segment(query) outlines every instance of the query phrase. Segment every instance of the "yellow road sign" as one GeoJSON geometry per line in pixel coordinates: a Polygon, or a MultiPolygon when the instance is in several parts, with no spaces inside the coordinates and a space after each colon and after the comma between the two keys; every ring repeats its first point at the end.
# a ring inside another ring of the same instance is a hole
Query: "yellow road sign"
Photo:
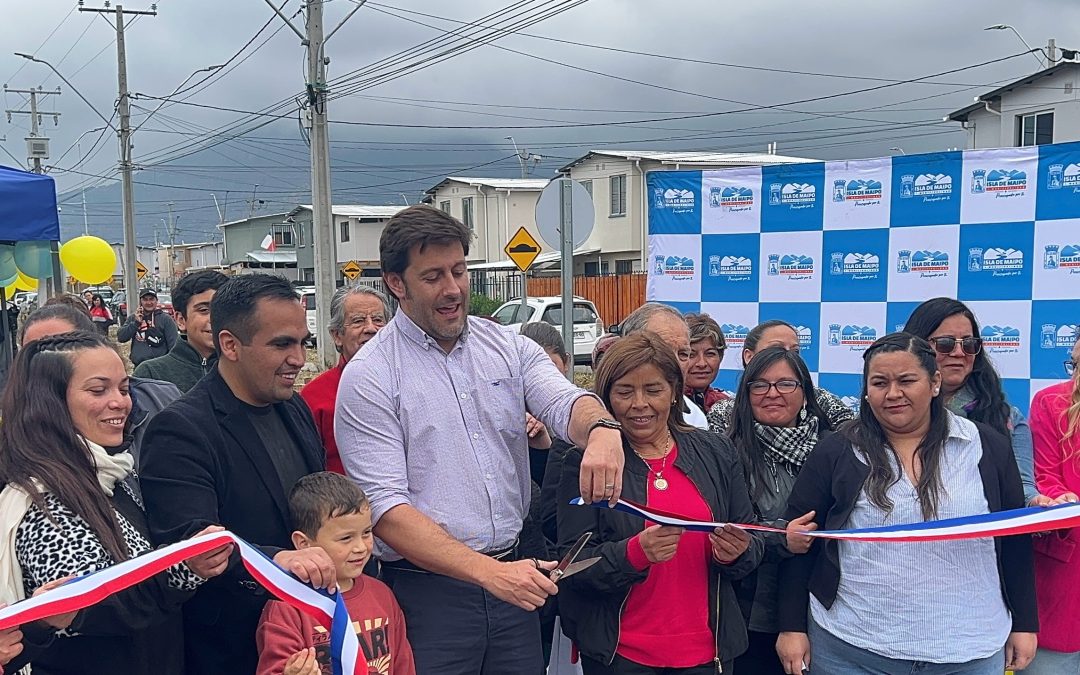
{"type": "Polygon", "coordinates": [[[355,261],[349,261],[342,267],[342,272],[350,281],[356,279],[361,274],[362,270],[361,266],[355,261]]]}
{"type": "Polygon", "coordinates": [[[522,272],[527,271],[539,254],[541,249],[539,244],[536,240],[524,227],[520,227],[504,248],[506,254],[522,272]]]}
{"type": "Polygon", "coordinates": [[[148,272],[147,268],[145,266],[141,261],[137,261],[136,266],[137,276],[137,280],[142,281],[148,272]]]}

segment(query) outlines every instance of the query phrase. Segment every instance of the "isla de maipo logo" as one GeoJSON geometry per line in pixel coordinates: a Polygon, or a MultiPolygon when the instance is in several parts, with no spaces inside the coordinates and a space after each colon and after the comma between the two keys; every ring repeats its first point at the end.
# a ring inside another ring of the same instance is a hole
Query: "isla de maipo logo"
{"type": "Polygon", "coordinates": [[[752,188],[741,186],[729,186],[727,187],[714,187],[710,188],[709,203],[710,208],[720,208],[727,212],[740,212],[752,210],[754,203],[754,197],[752,188]]]}
{"type": "Polygon", "coordinates": [[[720,326],[726,344],[729,349],[742,348],[744,344],[749,331],[748,327],[744,325],[733,323],[725,323],[720,326]]]}
{"type": "Polygon", "coordinates": [[[1080,187],[1080,164],[1072,163],[1065,165],[1061,163],[1050,164],[1047,170],[1046,188],[1050,190],[1071,189],[1075,190],[1080,187]]]}
{"type": "Polygon", "coordinates": [[[653,191],[654,203],[654,207],[659,210],[669,210],[675,213],[692,212],[695,206],[696,198],[694,192],[688,189],[655,187],[653,191]]]}
{"type": "Polygon", "coordinates": [[[855,280],[876,278],[880,272],[880,260],[877,254],[866,252],[831,252],[830,257],[830,274],[835,276],[846,275],[855,280]]]}
{"type": "Polygon", "coordinates": [[[1062,270],[1071,275],[1080,273],[1080,245],[1076,244],[1061,245],[1055,244],[1049,244],[1044,246],[1043,268],[1047,270],[1062,270]]]}
{"type": "Polygon", "coordinates": [[[874,179],[854,179],[850,180],[844,179],[833,180],[832,201],[838,203],[851,203],[857,206],[864,206],[879,203],[882,198],[883,192],[882,182],[874,179]]]}
{"type": "Polygon", "coordinates": [[[976,195],[983,194],[991,194],[998,198],[1005,198],[1023,195],[1026,191],[1028,186],[1026,172],[1013,169],[974,169],[972,172],[971,193],[976,195]]]}
{"type": "Polygon", "coordinates": [[[655,255],[653,259],[652,271],[655,276],[664,277],[675,280],[691,280],[695,272],[695,266],[692,258],[681,256],[671,256],[655,255]]]}
{"type": "Polygon", "coordinates": [[[896,273],[903,274],[916,273],[922,278],[942,277],[948,274],[950,270],[950,262],[948,253],[936,250],[922,250],[913,252],[905,249],[898,252],[896,273]]]}
{"type": "Polygon", "coordinates": [[[799,280],[810,278],[814,273],[814,261],[812,257],[802,254],[783,254],[769,253],[766,272],[767,276],[783,277],[788,279],[799,280]]]}
{"type": "Polygon", "coordinates": [[[1024,262],[1024,251],[1013,248],[991,247],[970,247],[968,251],[967,271],[973,273],[989,273],[995,277],[1019,276],[1023,272],[1024,262]]]}
{"type": "Polygon", "coordinates": [[[710,255],[709,260],[708,273],[709,277],[724,277],[731,281],[748,281],[752,274],[752,261],[745,256],[731,255],[710,255]]]}
{"type": "Polygon", "coordinates": [[[809,208],[815,206],[817,198],[816,188],[813,184],[793,182],[789,183],[770,183],[769,205],[774,206],[790,206],[794,208],[809,208]]]}
{"type": "Polygon", "coordinates": [[[1021,335],[1019,329],[1008,325],[987,325],[982,328],[980,335],[983,341],[983,346],[992,354],[999,354],[1017,352],[1021,346],[1021,335]]]}
{"type": "Polygon", "coordinates": [[[926,202],[946,200],[952,197],[953,187],[952,177],[947,174],[940,174],[924,173],[920,174],[906,174],[901,176],[900,198],[923,198],[926,202]]]}
{"type": "Polygon", "coordinates": [[[1077,338],[1080,334],[1080,325],[1074,324],[1067,324],[1059,325],[1051,323],[1046,323],[1041,326],[1039,341],[1040,348],[1045,349],[1052,349],[1061,348],[1070,349],[1076,344],[1077,338]]]}
{"type": "Polygon", "coordinates": [[[850,324],[844,325],[834,323],[829,325],[829,330],[827,342],[830,347],[847,347],[853,351],[863,351],[877,339],[877,331],[873,327],[850,324]]]}

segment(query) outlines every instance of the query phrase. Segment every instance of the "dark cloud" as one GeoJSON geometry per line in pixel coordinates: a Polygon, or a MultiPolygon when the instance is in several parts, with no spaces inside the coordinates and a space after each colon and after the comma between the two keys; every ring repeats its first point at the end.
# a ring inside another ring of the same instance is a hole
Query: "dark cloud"
{"type": "MultiPolygon", "coordinates": [[[[510,156],[508,135],[546,157],[538,172],[545,176],[590,145],[618,141],[622,146],[759,150],[774,140],[782,152],[826,159],[881,155],[897,144],[910,153],[960,145],[964,137],[947,125],[853,134],[853,128],[892,122],[933,122],[995,84],[1033,71],[1037,64],[1028,56],[940,78],[949,85],[911,84],[796,106],[797,111],[768,110],[643,125],[548,129],[449,129],[457,125],[536,125],[665,117],[659,112],[721,112],[747,107],[721,98],[762,106],[845,92],[884,83],[743,70],[607,52],[513,35],[498,43],[519,52],[654,85],[648,86],[574,70],[487,45],[446,62],[330,103],[333,120],[435,125],[435,130],[334,125],[334,184],[343,201],[411,200],[438,175],[510,156]],[[390,97],[514,106],[543,106],[567,110],[534,110],[386,100],[390,97]],[[659,141],[695,133],[713,132],[708,139],[659,141]],[[629,110],[642,113],[582,112],[586,108],[629,110]],[[448,143],[490,144],[445,151],[448,143]],[[358,141],[382,141],[390,146],[359,145],[358,141]]],[[[989,24],[1012,23],[1034,47],[1055,36],[1061,46],[1080,47],[1080,36],[1064,33],[1060,27],[1080,25],[1080,5],[1062,0],[1007,1],[874,3],[848,1],[741,3],[689,0],[658,3],[635,0],[594,0],[526,31],[569,40],[699,59],[777,68],[898,79],[911,78],[1007,56],[1024,48],[1010,31],[982,31],[989,24]]],[[[163,201],[204,209],[192,218],[216,219],[206,189],[230,193],[233,205],[257,183],[268,200],[293,201],[307,188],[306,151],[294,119],[276,121],[250,135],[260,139],[228,144],[139,173],[139,182],[188,186],[188,190],[140,188],[140,225],[144,231],[167,213],[163,201]]],[[[166,95],[194,70],[225,61],[273,15],[268,5],[256,0],[162,0],[157,17],[137,19],[128,36],[131,90],[148,95],[166,95]]],[[[505,2],[444,3],[433,0],[372,0],[328,44],[332,79],[438,35],[417,22],[452,26],[424,16],[389,17],[387,6],[469,21],[509,4],[505,2]]],[[[253,111],[298,93],[303,80],[303,54],[297,36],[275,19],[255,44],[277,31],[256,53],[190,102],[253,111]]],[[[114,34],[101,18],[75,12],[36,54],[55,63],[102,112],[111,113],[116,91],[114,34]]],[[[237,115],[175,104],[136,135],[136,162],[168,156],[167,147],[193,139],[183,135],[229,123],[237,115]]],[[[9,3],[0,30],[0,42],[14,51],[34,51],[75,3],[44,0],[33,3],[9,3]]],[[[64,113],[59,128],[48,127],[54,160],[98,120],[72,92],[48,103],[64,113]]],[[[0,75],[13,87],[57,84],[45,67],[0,55],[0,75]]],[[[81,171],[107,173],[115,166],[115,140],[107,136],[81,171]]],[[[26,116],[6,126],[4,148],[21,157],[26,116]]],[[[354,6],[347,0],[332,0],[325,9],[331,26],[354,6]]],[[[509,159],[473,172],[514,176],[517,163],[509,159]]],[[[113,189],[95,208],[103,220],[118,216],[113,189]]],[[[86,176],[56,173],[61,190],[78,185],[86,176]]],[[[21,98],[7,94],[4,107],[21,107],[21,98]]],[[[70,168],[78,156],[73,149],[59,164],[70,168]]],[[[82,150],[89,150],[98,134],[83,136],[82,150]]],[[[299,5],[293,0],[284,10],[291,15],[299,5]]]]}

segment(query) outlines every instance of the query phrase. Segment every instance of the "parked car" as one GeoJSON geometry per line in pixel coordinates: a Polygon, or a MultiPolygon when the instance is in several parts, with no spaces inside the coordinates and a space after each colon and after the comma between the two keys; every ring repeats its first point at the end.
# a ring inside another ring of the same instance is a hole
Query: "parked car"
{"type": "Polygon", "coordinates": [[[306,311],[306,317],[308,329],[311,335],[309,342],[312,347],[317,346],[317,336],[318,332],[317,328],[316,309],[316,294],[314,286],[297,286],[296,290],[300,295],[306,311]]]}
{"type": "MultiPolygon", "coordinates": [[[[520,299],[510,301],[499,307],[491,316],[497,321],[518,331],[524,323],[544,321],[559,328],[562,324],[562,297],[529,297],[523,313],[520,299]]],[[[591,301],[575,296],[573,310],[573,322],[574,336],[573,355],[575,364],[590,364],[592,360],[592,353],[598,339],[604,332],[604,327],[594,304],[591,301]]]]}
{"type": "Polygon", "coordinates": [[[173,307],[170,293],[161,291],[163,292],[158,292],[158,306],[171,317],[175,318],[175,312],[173,307]]]}
{"type": "Polygon", "coordinates": [[[112,299],[111,306],[112,311],[118,323],[121,324],[125,323],[127,319],[127,306],[126,291],[122,289],[115,292],[112,299]]]}
{"type": "Polygon", "coordinates": [[[595,370],[606,352],[621,336],[619,325],[616,324],[609,327],[607,332],[596,341],[591,357],[591,367],[595,370]]]}

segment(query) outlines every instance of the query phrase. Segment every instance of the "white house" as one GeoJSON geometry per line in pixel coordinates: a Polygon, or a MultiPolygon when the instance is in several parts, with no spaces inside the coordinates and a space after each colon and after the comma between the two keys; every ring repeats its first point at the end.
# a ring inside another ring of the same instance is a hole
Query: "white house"
{"type": "Polygon", "coordinates": [[[537,240],[542,242],[535,224],[535,207],[541,191],[548,183],[549,179],[520,179],[449,176],[426,191],[425,202],[457,218],[474,231],[475,238],[468,257],[471,263],[491,263],[509,260],[503,248],[520,227],[525,227],[537,240]]]}
{"type": "MultiPolygon", "coordinates": [[[[402,205],[333,205],[331,209],[334,221],[334,234],[336,241],[336,259],[339,269],[349,262],[354,261],[361,265],[363,276],[379,276],[380,265],[379,258],[379,240],[386,221],[408,206],[402,205]]],[[[301,205],[289,213],[287,217],[294,221],[307,224],[306,230],[310,232],[310,223],[312,216],[312,205],[301,205]]],[[[299,242],[300,247],[308,246],[312,242],[299,242]]],[[[314,268],[312,267],[308,276],[313,279],[314,268]]]]}
{"type": "Polygon", "coordinates": [[[762,153],[734,153],[603,149],[592,151],[561,168],[560,173],[582,183],[593,197],[596,220],[592,234],[582,247],[582,251],[596,251],[594,255],[575,262],[575,274],[593,275],[611,273],[623,274],[643,270],[647,246],[647,219],[648,207],[645,174],[655,170],[698,170],[813,162],[818,160],[762,153]]]}
{"type": "Polygon", "coordinates": [[[1029,146],[1080,140],[1080,64],[1075,61],[1062,61],[1050,67],[976,97],[972,104],[947,115],[943,120],[960,122],[967,133],[966,149],[1029,146]]]}

